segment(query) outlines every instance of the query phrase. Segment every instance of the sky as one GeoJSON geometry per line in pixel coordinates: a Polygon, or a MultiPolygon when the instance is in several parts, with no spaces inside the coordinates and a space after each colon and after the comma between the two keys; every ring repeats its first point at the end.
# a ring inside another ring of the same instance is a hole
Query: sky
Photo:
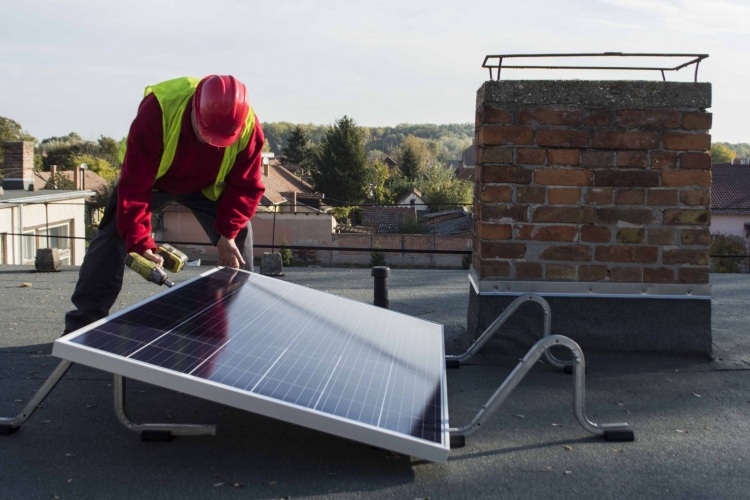
{"type": "MultiPolygon", "coordinates": [[[[119,138],[127,134],[145,86],[175,77],[231,73],[247,84],[252,106],[262,121],[329,124],[346,114],[365,126],[383,126],[404,123],[472,123],[476,91],[490,75],[480,66],[486,54],[605,52],[707,53],[711,56],[700,65],[699,80],[713,84],[714,141],[750,142],[750,0],[475,0],[470,2],[434,0],[323,1],[159,0],[0,0],[0,116],[14,119],[38,139],[76,132],[91,140],[103,135],[119,138]]],[[[660,79],[658,72],[524,71],[503,71],[503,79],[660,79]]],[[[668,80],[692,81],[692,69],[666,75],[668,80]]]]}

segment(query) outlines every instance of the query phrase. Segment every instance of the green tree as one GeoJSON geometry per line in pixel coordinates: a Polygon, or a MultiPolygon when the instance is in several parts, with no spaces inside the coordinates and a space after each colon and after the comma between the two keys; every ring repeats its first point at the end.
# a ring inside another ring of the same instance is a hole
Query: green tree
{"type": "Polygon", "coordinates": [[[716,164],[731,163],[736,156],[736,152],[731,149],[725,145],[721,143],[714,143],[711,147],[711,153],[712,163],[716,164]]]}
{"type": "Polygon", "coordinates": [[[88,169],[97,174],[109,182],[116,181],[119,176],[119,170],[112,166],[107,160],[87,154],[71,156],[70,162],[75,166],[80,167],[81,164],[86,164],[87,168],[88,169]]]}
{"type": "Polygon", "coordinates": [[[286,142],[286,146],[281,151],[281,161],[285,164],[302,165],[310,151],[310,147],[304,131],[298,124],[292,132],[286,142]]]}
{"type": "Polygon", "coordinates": [[[372,252],[371,250],[371,258],[369,263],[369,267],[386,266],[387,264],[385,257],[385,253],[380,250],[381,246],[376,243],[372,252]]]}
{"type": "Polygon", "coordinates": [[[473,197],[473,182],[462,180],[454,178],[454,173],[440,162],[436,160],[430,163],[420,175],[417,181],[417,187],[422,193],[428,205],[437,210],[445,210],[450,208],[449,204],[464,205],[471,205],[473,197]]]}
{"type": "Polygon", "coordinates": [[[0,178],[2,178],[2,168],[4,164],[4,154],[2,149],[2,145],[4,142],[15,141],[30,141],[37,142],[37,139],[24,130],[20,124],[12,119],[0,116],[0,178]]]}
{"type": "MultiPolygon", "coordinates": [[[[712,242],[710,246],[710,255],[745,255],[748,250],[745,242],[743,238],[739,236],[726,234],[714,234],[712,237],[712,242]]],[[[737,273],[741,272],[742,264],[747,260],[740,258],[722,258],[716,257],[711,259],[711,269],[713,272],[726,273],[737,273]]]]}
{"type": "Polygon", "coordinates": [[[399,166],[404,177],[408,179],[414,179],[419,175],[420,169],[420,165],[422,160],[418,153],[412,145],[408,144],[404,144],[403,148],[401,149],[399,166]]]}
{"type": "Polygon", "coordinates": [[[311,177],[317,192],[325,193],[326,197],[343,204],[359,204],[363,201],[366,187],[366,171],[367,167],[366,154],[364,150],[364,131],[350,118],[346,116],[338,120],[329,129],[322,143],[314,151],[305,163],[310,165],[311,177]]]}
{"type": "Polygon", "coordinates": [[[390,177],[390,171],[387,165],[381,161],[376,161],[367,165],[365,179],[367,188],[366,192],[366,196],[369,201],[376,204],[383,204],[392,203],[393,199],[391,190],[385,185],[390,177]]]}

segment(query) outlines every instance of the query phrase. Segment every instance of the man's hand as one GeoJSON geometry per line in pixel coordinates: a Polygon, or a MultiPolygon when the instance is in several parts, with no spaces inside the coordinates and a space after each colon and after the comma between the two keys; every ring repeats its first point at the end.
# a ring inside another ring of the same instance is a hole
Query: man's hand
{"type": "Polygon", "coordinates": [[[240,264],[244,266],[245,262],[234,240],[221,236],[217,244],[218,256],[219,254],[218,263],[219,266],[226,266],[232,268],[239,268],[240,264]]]}
{"type": "Polygon", "coordinates": [[[158,266],[160,268],[162,267],[163,263],[163,258],[159,255],[155,253],[150,249],[148,249],[143,253],[143,257],[151,261],[155,262],[158,266]]]}

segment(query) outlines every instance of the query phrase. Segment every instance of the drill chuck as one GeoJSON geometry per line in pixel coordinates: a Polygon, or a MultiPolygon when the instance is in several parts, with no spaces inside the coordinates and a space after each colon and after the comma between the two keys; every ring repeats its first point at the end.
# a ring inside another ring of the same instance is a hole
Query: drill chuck
{"type": "Polygon", "coordinates": [[[175,286],[173,282],[169,280],[167,274],[153,262],[134,252],[126,255],[125,264],[139,274],[145,279],[158,285],[165,285],[169,287],[175,286]]]}

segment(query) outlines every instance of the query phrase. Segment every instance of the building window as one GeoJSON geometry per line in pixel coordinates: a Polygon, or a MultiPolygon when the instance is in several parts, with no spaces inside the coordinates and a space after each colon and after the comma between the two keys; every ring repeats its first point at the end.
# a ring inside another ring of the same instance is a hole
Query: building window
{"type": "Polygon", "coordinates": [[[59,256],[62,264],[71,264],[71,246],[69,237],[70,235],[70,223],[49,227],[49,244],[47,241],[47,227],[38,229],[39,239],[39,244],[46,248],[58,248],[59,252],[59,256]]]}
{"type": "Polygon", "coordinates": [[[37,242],[36,231],[32,230],[30,231],[23,231],[22,254],[22,263],[25,264],[34,263],[36,254],[37,242]]]}

